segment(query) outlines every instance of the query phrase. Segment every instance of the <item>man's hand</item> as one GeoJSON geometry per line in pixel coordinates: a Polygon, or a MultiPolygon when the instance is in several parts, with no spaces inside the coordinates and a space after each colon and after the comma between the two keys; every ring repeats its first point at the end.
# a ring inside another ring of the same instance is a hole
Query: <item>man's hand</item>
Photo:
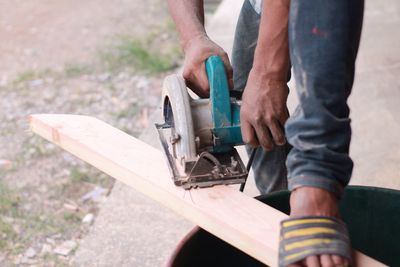
{"type": "Polygon", "coordinates": [[[189,88],[191,88],[198,96],[203,97],[208,97],[210,89],[205,67],[205,62],[207,58],[213,55],[217,55],[220,56],[224,63],[227,75],[229,87],[233,89],[233,73],[232,69],[227,53],[219,46],[212,41],[205,35],[200,35],[191,39],[184,47],[185,55],[185,59],[183,72],[183,76],[189,88]]]}
{"type": "Polygon", "coordinates": [[[249,75],[247,84],[242,97],[242,102],[240,115],[242,136],[245,143],[249,144],[254,147],[261,145],[264,149],[268,151],[272,149],[274,145],[282,145],[286,143],[283,127],[289,116],[286,105],[288,93],[288,88],[285,82],[272,80],[252,69],[249,75]]]}
{"type": "Polygon", "coordinates": [[[288,21],[290,1],[286,0],[275,1],[273,0],[264,0],[260,24],[259,34],[254,56],[253,66],[250,72],[246,86],[242,97],[241,116],[241,129],[244,142],[253,146],[257,146],[261,145],[265,150],[271,150],[274,145],[282,145],[286,142],[283,127],[288,117],[286,102],[288,94],[288,89],[286,82],[289,65],[288,32],[288,21]]]}
{"type": "Polygon", "coordinates": [[[220,47],[208,38],[204,26],[204,0],[168,0],[169,8],[181,38],[181,43],[185,53],[185,58],[183,76],[189,88],[191,88],[195,93],[201,97],[209,97],[209,84],[206,73],[205,64],[206,59],[214,54],[221,57],[224,63],[230,88],[233,88],[233,71],[226,52],[220,47]]]}

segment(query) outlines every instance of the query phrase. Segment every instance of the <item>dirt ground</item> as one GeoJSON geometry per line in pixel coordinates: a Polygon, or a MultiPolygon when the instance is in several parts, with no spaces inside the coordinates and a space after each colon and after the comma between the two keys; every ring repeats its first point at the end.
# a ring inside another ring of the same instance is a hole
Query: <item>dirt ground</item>
{"type": "Polygon", "coordinates": [[[5,0],[0,3],[0,77],[0,266],[70,266],[70,260],[79,243],[95,219],[99,206],[113,187],[113,180],[29,132],[27,124],[27,115],[34,113],[68,113],[93,115],[135,136],[149,124],[148,117],[158,106],[162,77],[180,64],[181,55],[173,25],[168,16],[165,1],[159,0],[140,1],[122,0],[109,1],[103,0],[61,0],[57,1],[43,0],[5,0]]]}

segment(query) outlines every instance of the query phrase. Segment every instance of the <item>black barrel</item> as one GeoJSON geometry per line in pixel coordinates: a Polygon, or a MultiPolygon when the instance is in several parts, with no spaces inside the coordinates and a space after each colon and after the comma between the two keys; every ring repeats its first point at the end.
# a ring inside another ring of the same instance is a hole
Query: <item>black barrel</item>
{"type": "MultiPolygon", "coordinates": [[[[348,186],[345,190],[342,200],[340,202],[340,210],[343,218],[347,225],[349,230],[353,248],[358,250],[390,266],[400,266],[400,227],[400,191],[373,187],[353,186],[348,186]]],[[[256,267],[265,265],[204,230],[198,227],[196,227],[182,240],[171,257],[167,266],[176,267],[220,266],[241,267],[247,266],[256,267]]],[[[257,199],[287,214],[289,213],[289,192],[285,191],[257,197],[257,199]]]]}

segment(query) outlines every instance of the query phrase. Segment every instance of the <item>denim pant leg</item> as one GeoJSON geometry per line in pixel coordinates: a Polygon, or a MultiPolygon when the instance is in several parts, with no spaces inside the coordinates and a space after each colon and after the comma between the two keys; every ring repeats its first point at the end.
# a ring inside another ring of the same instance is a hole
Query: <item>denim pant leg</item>
{"type": "Polygon", "coordinates": [[[290,8],[289,29],[289,37],[290,55],[295,75],[297,92],[299,97],[299,106],[286,124],[286,133],[288,140],[293,147],[287,158],[289,190],[304,186],[318,187],[329,191],[340,197],[342,190],[348,183],[352,172],[353,164],[349,154],[349,147],[351,136],[351,131],[347,99],[352,89],[355,67],[355,61],[358,49],[363,17],[363,0],[338,0],[334,1],[314,0],[305,1],[297,0],[292,0],[290,8]]]}
{"type": "MultiPolygon", "coordinates": [[[[257,42],[260,19],[260,15],[255,11],[248,0],[245,0],[239,18],[236,29],[233,49],[232,60],[234,75],[234,80],[235,90],[243,91],[247,82],[247,79],[253,63],[254,53],[257,42]]],[[[262,148],[258,148],[253,162],[253,170],[257,187],[262,194],[284,189],[287,189],[287,173],[285,163],[289,148],[289,144],[285,146],[275,146],[272,151],[266,152],[262,148]]],[[[251,147],[245,147],[249,154],[251,147]]]]}

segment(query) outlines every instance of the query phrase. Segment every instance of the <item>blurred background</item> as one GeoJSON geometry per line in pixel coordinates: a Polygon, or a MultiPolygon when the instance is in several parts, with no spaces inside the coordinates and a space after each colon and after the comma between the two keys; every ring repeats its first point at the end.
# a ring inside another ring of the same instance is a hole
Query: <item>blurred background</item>
{"type": "MultiPolygon", "coordinates": [[[[0,266],[159,266],[164,263],[181,237],[192,227],[190,223],[174,215],[137,193],[29,132],[26,116],[33,113],[69,113],[95,116],[132,135],[154,143],[153,133],[152,129],[154,113],[159,103],[162,80],[168,74],[176,71],[182,63],[182,55],[174,25],[169,16],[165,0],[87,0],[83,1],[73,0],[1,0],[0,5],[0,240],[0,266]]],[[[400,72],[400,4],[395,0],[380,1],[368,0],[366,4],[365,20],[354,90],[349,102],[352,110],[354,136],[351,151],[356,164],[352,183],[400,189],[400,85],[398,79],[400,72]]],[[[221,0],[205,0],[210,35],[229,52],[231,47],[234,27],[242,0],[226,0],[219,6],[221,0]]],[[[290,94],[289,105],[292,110],[296,104],[296,94],[290,94]]],[[[294,93],[294,81],[290,86],[294,93]]],[[[258,192],[246,192],[252,196],[258,192]]]]}

